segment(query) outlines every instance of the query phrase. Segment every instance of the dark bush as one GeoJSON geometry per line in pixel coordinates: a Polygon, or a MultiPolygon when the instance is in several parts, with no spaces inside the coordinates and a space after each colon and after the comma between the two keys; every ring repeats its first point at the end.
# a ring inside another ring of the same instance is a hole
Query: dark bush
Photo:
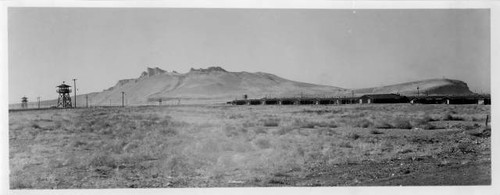
{"type": "Polygon", "coordinates": [[[376,121],[374,125],[375,128],[382,129],[388,129],[392,128],[392,125],[384,121],[376,121]]]}
{"type": "Polygon", "coordinates": [[[409,120],[404,118],[397,118],[392,122],[392,126],[395,128],[400,129],[411,129],[412,127],[412,126],[409,120]]]}
{"type": "Polygon", "coordinates": [[[262,120],[263,121],[263,125],[267,127],[275,127],[279,126],[280,120],[281,119],[275,118],[269,118],[262,120]]]}
{"type": "Polygon", "coordinates": [[[339,144],[339,147],[348,148],[353,148],[353,146],[348,142],[343,142],[339,144]]]}
{"type": "Polygon", "coordinates": [[[352,140],[356,140],[360,138],[361,136],[355,133],[351,133],[347,135],[348,138],[352,140]]]}
{"type": "Polygon", "coordinates": [[[383,134],[383,132],[376,130],[371,130],[370,133],[372,134],[376,134],[374,135],[379,134],[383,134]]]}
{"type": "Polygon", "coordinates": [[[354,121],[354,125],[352,126],[356,127],[367,128],[373,126],[373,123],[367,119],[364,118],[359,120],[354,121]]]}

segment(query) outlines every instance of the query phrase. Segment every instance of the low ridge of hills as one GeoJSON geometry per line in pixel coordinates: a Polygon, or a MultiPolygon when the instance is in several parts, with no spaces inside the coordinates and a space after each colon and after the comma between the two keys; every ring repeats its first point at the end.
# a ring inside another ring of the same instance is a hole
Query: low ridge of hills
{"type": "Polygon", "coordinates": [[[430,79],[428,80],[424,80],[404,83],[392,85],[370,88],[358,89],[354,90],[355,93],[362,94],[376,94],[393,93],[397,93],[407,95],[417,95],[418,93],[422,94],[435,95],[461,95],[472,94],[472,93],[465,82],[459,80],[445,79],[430,79]]]}
{"type": "Polygon", "coordinates": [[[125,92],[128,105],[132,105],[157,104],[160,99],[164,102],[203,103],[220,103],[239,98],[240,100],[245,94],[250,98],[275,97],[304,96],[315,96],[320,94],[323,96],[336,96],[350,93],[352,91],[336,87],[323,85],[319,85],[293,81],[282,78],[272,74],[260,72],[255,73],[243,72],[229,72],[220,67],[211,67],[204,69],[192,69],[188,72],[183,74],[174,71],[170,72],[157,68],[149,68],[141,74],[139,78],[121,80],[114,86],[108,89],[98,93],[92,94],[92,103],[98,105],[108,105],[110,99],[117,101],[121,98],[121,91],[125,92]]]}
{"type": "MultiPolygon", "coordinates": [[[[229,72],[220,67],[211,67],[204,69],[192,69],[186,73],[179,73],[175,71],[170,72],[157,68],[148,68],[138,78],[119,80],[116,85],[100,92],[77,95],[77,102],[79,106],[84,106],[88,95],[90,105],[94,106],[121,105],[121,96],[124,91],[126,105],[157,105],[161,99],[163,104],[188,104],[221,103],[236,99],[242,99],[244,94],[251,98],[278,97],[297,97],[301,96],[312,97],[324,97],[351,96],[353,92],[358,96],[365,94],[398,93],[405,95],[425,94],[434,95],[457,95],[472,94],[465,82],[451,79],[432,79],[364,89],[346,89],[338,87],[298,82],[282,78],[272,74],[261,72],[252,73],[248,72],[229,72]]],[[[42,101],[44,107],[56,105],[57,100],[42,101]]],[[[9,107],[20,107],[20,104],[14,104],[9,107]]]]}

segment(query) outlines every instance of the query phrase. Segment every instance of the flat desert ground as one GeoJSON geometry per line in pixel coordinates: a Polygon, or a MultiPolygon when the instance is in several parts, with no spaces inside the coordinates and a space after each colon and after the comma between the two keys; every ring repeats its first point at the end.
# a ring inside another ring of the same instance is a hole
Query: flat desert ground
{"type": "Polygon", "coordinates": [[[370,105],[249,106],[213,105],[194,105],[92,108],[39,110],[9,112],[9,143],[10,189],[128,188],[239,187],[318,186],[346,186],[447,185],[491,185],[491,130],[485,123],[487,115],[490,115],[490,105],[444,105],[374,104],[370,105]]]}

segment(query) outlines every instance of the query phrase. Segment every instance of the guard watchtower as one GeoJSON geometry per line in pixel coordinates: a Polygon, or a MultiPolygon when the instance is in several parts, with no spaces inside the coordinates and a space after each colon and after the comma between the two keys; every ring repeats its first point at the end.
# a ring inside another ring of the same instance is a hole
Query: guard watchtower
{"type": "Polygon", "coordinates": [[[25,109],[26,108],[28,107],[28,98],[24,96],[25,97],[20,98],[22,99],[21,104],[21,108],[25,109]]]}
{"type": "Polygon", "coordinates": [[[55,91],[60,94],[59,95],[57,106],[58,107],[67,108],[71,108],[72,106],[70,94],[71,92],[70,86],[65,84],[63,80],[63,84],[62,84],[56,87],[59,88],[55,91]]]}

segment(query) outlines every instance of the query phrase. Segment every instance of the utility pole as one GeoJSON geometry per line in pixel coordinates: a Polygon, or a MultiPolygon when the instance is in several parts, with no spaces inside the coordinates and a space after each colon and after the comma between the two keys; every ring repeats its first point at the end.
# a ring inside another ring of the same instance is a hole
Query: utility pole
{"type": "Polygon", "coordinates": [[[86,106],[88,109],[88,95],[86,95],[86,106]]]}
{"type": "Polygon", "coordinates": [[[78,79],[73,79],[74,83],[74,105],[75,109],[77,106],[77,102],[76,91],[77,91],[76,84],[76,80],[78,79]]]}
{"type": "Polygon", "coordinates": [[[124,107],[124,96],[125,92],[122,91],[121,94],[122,92],[122,107],[124,107]]]}
{"type": "Polygon", "coordinates": [[[354,103],[354,90],[350,91],[352,92],[352,97],[350,101],[352,103],[354,103]]]}
{"type": "Polygon", "coordinates": [[[40,109],[40,97],[37,97],[38,101],[38,109],[40,109]]]}
{"type": "Polygon", "coordinates": [[[417,96],[419,96],[419,86],[417,86],[417,96]]]}

